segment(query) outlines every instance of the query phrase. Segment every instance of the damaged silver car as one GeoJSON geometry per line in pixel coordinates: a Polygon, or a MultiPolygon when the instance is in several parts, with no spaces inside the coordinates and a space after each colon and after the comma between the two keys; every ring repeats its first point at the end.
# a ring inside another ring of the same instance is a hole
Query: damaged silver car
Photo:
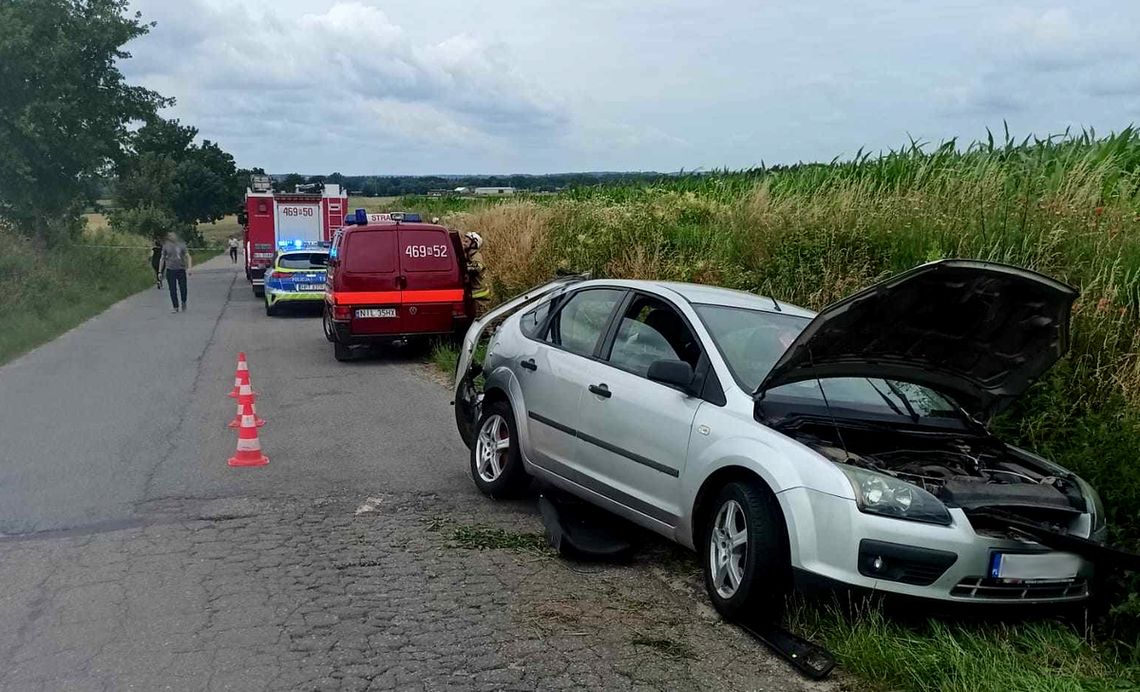
{"type": "Polygon", "coordinates": [[[1088,559],[1105,535],[1104,516],[1097,493],[1075,473],[993,437],[986,425],[1054,364],[1067,350],[1075,289],[1032,271],[980,261],[944,260],[914,268],[815,313],[769,298],[710,286],[565,277],[518,297],[476,322],[466,335],[456,377],[456,416],[476,486],[491,498],[516,494],[536,478],[698,551],[710,599],[730,619],[768,608],[798,580],[953,602],[1075,603],[1088,598],[1094,564],[1088,559]],[[472,358],[485,332],[489,340],[481,367],[472,358]]]}

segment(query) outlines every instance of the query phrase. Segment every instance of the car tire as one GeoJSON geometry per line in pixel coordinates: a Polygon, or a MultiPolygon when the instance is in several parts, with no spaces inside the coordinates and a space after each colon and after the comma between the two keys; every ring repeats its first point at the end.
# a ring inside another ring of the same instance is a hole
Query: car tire
{"type": "Polygon", "coordinates": [[[266,315],[272,317],[277,315],[279,311],[279,307],[272,305],[266,297],[265,304],[265,311],[266,315]]]}
{"type": "Polygon", "coordinates": [[[347,345],[337,342],[333,342],[334,350],[334,358],[340,362],[348,362],[354,360],[354,356],[353,349],[347,345]]]}
{"type": "Polygon", "coordinates": [[[259,298],[264,297],[265,293],[263,286],[254,286],[253,291],[254,295],[259,298]]]}
{"type": "Polygon", "coordinates": [[[484,407],[477,425],[475,439],[470,449],[470,471],[476,486],[483,494],[495,499],[505,499],[519,496],[529,485],[530,479],[523,466],[513,411],[508,401],[497,400],[484,407]]]}
{"type": "Polygon", "coordinates": [[[335,343],[336,340],[335,333],[332,326],[330,312],[327,306],[323,309],[322,321],[324,334],[327,341],[335,343]]]}
{"type": "Polygon", "coordinates": [[[735,481],[727,484],[717,493],[703,523],[700,557],[707,591],[716,610],[729,621],[744,622],[759,619],[778,619],[781,615],[791,584],[791,571],[785,524],[777,500],[754,481],[735,481]],[[745,533],[742,543],[734,544],[733,538],[739,535],[742,529],[745,533]]]}

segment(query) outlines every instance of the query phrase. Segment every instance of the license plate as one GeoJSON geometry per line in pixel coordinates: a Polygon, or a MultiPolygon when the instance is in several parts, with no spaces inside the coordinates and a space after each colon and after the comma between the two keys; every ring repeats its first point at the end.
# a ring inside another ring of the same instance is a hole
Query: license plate
{"type": "Polygon", "coordinates": [[[297,284],[297,290],[302,291],[324,291],[324,284],[309,284],[303,283],[301,284],[297,284]]]}
{"type": "Polygon", "coordinates": [[[1057,552],[1038,554],[1018,554],[996,552],[991,557],[990,574],[992,578],[1032,581],[1037,580],[1055,580],[1070,579],[1076,576],[1080,566],[1080,558],[1073,554],[1057,552]]]}
{"type": "Polygon", "coordinates": [[[385,308],[383,309],[357,309],[355,312],[355,318],[396,318],[396,308],[385,308]]]}

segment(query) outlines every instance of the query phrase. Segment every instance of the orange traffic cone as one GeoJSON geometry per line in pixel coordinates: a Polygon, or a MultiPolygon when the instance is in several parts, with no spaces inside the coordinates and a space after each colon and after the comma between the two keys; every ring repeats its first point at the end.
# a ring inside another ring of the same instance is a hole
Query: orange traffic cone
{"type": "Polygon", "coordinates": [[[243,415],[241,419],[235,455],[228,459],[228,465],[232,467],[249,467],[266,465],[270,461],[261,451],[256,422],[253,415],[243,415]]]}
{"type": "Polygon", "coordinates": [[[237,428],[241,425],[242,417],[246,415],[254,416],[255,426],[260,427],[264,425],[265,421],[257,416],[255,408],[256,396],[253,392],[249,383],[241,384],[239,389],[240,393],[238,398],[237,411],[235,417],[227,426],[231,428],[237,428]]]}
{"type": "Polygon", "coordinates": [[[237,366],[235,373],[235,379],[234,386],[228,396],[232,398],[237,398],[240,393],[240,388],[242,384],[250,384],[250,379],[245,352],[239,352],[237,366]]]}

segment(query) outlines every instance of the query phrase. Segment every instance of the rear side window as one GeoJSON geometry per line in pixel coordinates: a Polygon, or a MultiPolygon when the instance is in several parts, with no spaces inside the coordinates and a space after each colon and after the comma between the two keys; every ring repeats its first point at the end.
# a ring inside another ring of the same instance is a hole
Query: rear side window
{"type": "Polygon", "coordinates": [[[455,264],[454,250],[447,233],[431,230],[400,230],[400,262],[404,271],[412,272],[435,271],[449,271],[455,264]]]}
{"type": "Polygon", "coordinates": [[[535,308],[524,314],[520,318],[520,329],[526,337],[537,338],[539,328],[543,325],[551,309],[553,301],[547,300],[535,308]]]}
{"type": "Polygon", "coordinates": [[[624,291],[613,289],[587,289],[574,294],[551,321],[545,340],[580,355],[592,356],[597,345],[609,323],[610,316],[617,304],[623,297],[624,291]]]}
{"type": "Polygon", "coordinates": [[[343,259],[346,271],[358,273],[393,273],[396,269],[396,233],[386,230],[379,231],[361,231],[350,233],[347,237],[347,243],[343,251],[343,259]]]}
{"type": "Polygon", "coordinates": [[[278,266],[283,269],[310,270],[315,270],[324,269],[327,264],[328,255],[325,253],[290,253],[280,257],[278,261],[278,266]]]}

